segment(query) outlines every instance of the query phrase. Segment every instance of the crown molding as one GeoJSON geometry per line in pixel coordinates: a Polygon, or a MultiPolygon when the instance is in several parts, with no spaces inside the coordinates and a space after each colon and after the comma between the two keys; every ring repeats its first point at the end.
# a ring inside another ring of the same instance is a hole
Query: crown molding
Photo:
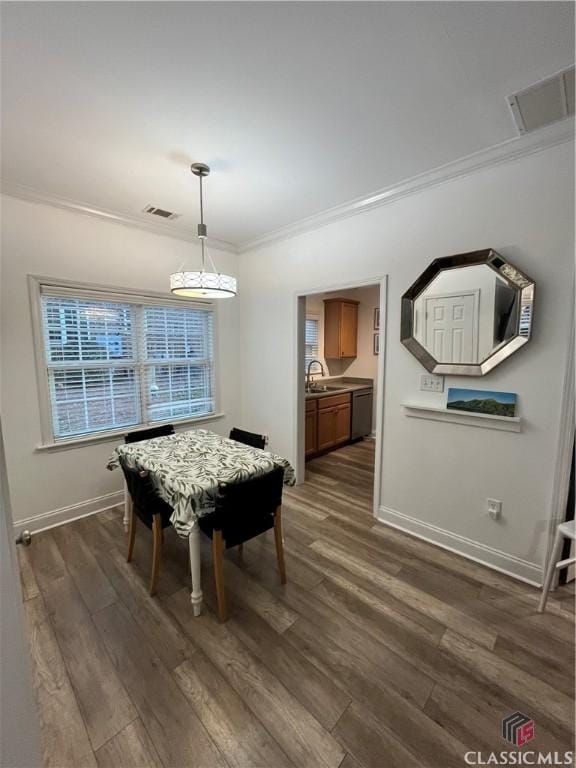
{"type": "MultiPolygon", "coordinates": [[[[212,248],[233,253],[242,253],[274,243],[371,210],[482,170],[519,159],[574,140],[574,118],[568,118],[535,132],[516,137],[388,187],[379,190],[368,196],[361,197],[321,212],[237,245],[227,241],[209,238],[208,243],[212,248]]],[[[159,222],[143,220],[139,215],[120,213],[65,198],[26,186],[1,180],[0,189],[3,194],[32,202],[44,204],[185,241],[196,242],[197,236],[195,229],[181,224],[176,225],[169,221],[159,222]]]]}
{"type": "Polygon", "coordinates": [[[307,232],[338,221],[397,201],[403,198],[498,165],[514,161],[522,158],[574,140],[574,118],[569,118],[558,122],[538,131],[514,138],[462,158],[378,191],[367,197],[362,197],[326,210],[238,245],[238,253],[242,253],[307,232]]]}
{"type": "MultiPolygon", "coordinates": [[[[160,222],[143,220],[139,215],[120,213],[103,208],[95,207],[84,202],[69,199],[53,194],[37,190],[28,186],[1,180],[0,187],[2,194],[31,202],[38,203],[94,217],[106,221],[189,242],[198,242],[197,234],[194,228],[182,224],[176,225],[169,221],[160,222]]],[[[237,248],[233,243],[213,238],[208,238],[208,243],[212,248],[237,254],[237,248]]]]}

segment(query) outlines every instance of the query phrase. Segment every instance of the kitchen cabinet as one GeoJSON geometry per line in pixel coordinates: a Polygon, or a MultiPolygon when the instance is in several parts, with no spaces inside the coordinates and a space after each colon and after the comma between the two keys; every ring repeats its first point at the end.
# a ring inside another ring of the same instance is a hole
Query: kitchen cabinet
{"type": "Polygon", "coordinates": [[[318,417],[317,400],[308,400],[306,403],[305,426],[305,456],[307,457],[315,454],[318,450],[318,417]]]}
{"type": "Polygon", "coordinates": [[[322,451],[332,447],[335,445],[334,417],[335,411],[334,409],[319,409],[317,421],[318,427],[318,435],[317,450],[322,451]]]}
{"type": "Polygon", "coordinates": [[[338,406],[335,411],[334,428],[335,445],[337,445],[349,441],[351,437],[351,406],[349,401],[348,404],[338,406]]]}
{"type": "Polygon", "coordinates": [[[353,358],[357,356],[358,314],[358,302],[353,300],[336,298],[324,300],[324,358],[329,359],[353,358]]]}
{"type": "Polygon", "coordinates": [[[306,425],[305,452],[307,457],[317,453],[325,451],[343,444],[349,441],[351,436],[351,397],[350,393],[338,395],[330,395],[306,401],[306,425]]]}

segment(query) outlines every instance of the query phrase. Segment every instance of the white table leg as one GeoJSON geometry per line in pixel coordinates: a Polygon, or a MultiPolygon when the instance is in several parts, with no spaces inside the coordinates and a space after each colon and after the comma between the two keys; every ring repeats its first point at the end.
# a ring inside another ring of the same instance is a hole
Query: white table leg
{"type": "Polygon", "coordinates": [[[542,593],[538,608],[538,612],[541,613],[544,611],[547,601],[549,592],[551,589],[554,578],[556,574],[556,565],[560,559],[564,540],[562,533],[559,527],[556,530],[553,547],[547,567],[542,593]]]}
{"type": "Polygon", "coordinates": [[[124,477],[124,506],[123,523],[125,531],[128,532],[129,526],[129,520],[130,514],[132,510],[132,500],[124,477]]]}
{"type": "Polygon", "coordinates": [[[201,614],[203,598],[203,594],[201,586],[201,561],[200,538],[200,530],[197,522],[195,521],[189,535],[189,549],[191,572],[192,589],[191,594],[191,600],[194,616],[198,616],[201,614]]]}

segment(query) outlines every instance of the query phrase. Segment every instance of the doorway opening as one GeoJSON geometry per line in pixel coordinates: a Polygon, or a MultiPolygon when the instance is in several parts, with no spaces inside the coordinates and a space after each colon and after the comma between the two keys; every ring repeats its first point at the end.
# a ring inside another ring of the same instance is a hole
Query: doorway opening
{"type": "Polygon", "coordinates": [[[333,497],[333,503],[353,501],[362,514],[376,516],[380,502],[380,476],[383,423],[386,305],[386,275],[364,281],[303,291],[297,294],[297,321],[296,410],[297,482],[313,481],[319,491],[333,497]]]}

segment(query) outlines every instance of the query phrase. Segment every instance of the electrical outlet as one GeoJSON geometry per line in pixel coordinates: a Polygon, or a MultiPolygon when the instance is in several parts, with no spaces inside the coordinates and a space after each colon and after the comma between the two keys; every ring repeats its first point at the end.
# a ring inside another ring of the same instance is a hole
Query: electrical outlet
{"type": "Polygon", "coordinates": [[[420,391],[440,392],[444,392],[444,377],[442,376],[431,374],[425,374],[420,377],[420,391]]]}
{"type": "Polygon", "coordinates": [[[502,501],[495,499],[488,498],[486,504],[486,510],[488,515],[494,520],[499,520],[501,516],[502,510],[502,501]]]}

